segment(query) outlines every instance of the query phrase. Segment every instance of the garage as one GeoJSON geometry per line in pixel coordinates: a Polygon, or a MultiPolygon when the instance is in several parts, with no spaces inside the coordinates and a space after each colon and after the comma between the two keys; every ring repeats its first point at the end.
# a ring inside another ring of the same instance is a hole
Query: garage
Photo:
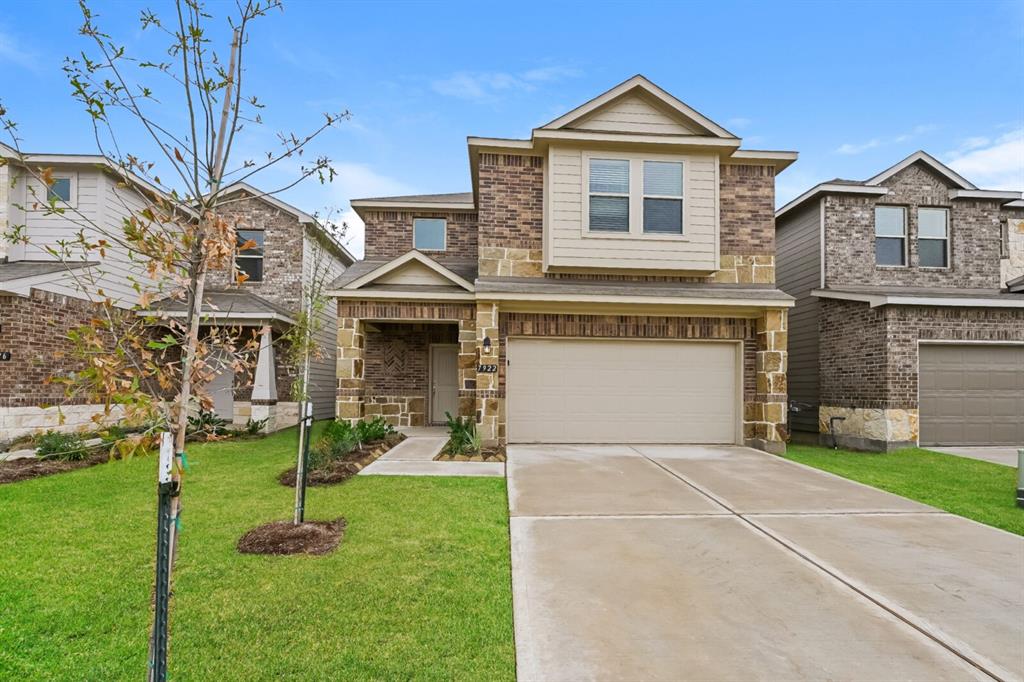
{"type": "Polygon", "coordinates": [[[1024,346],[977,344],[971,345],[921,344],[919,378],[920,444],[925,445],[1024,445],[1024,346]]]}
{"type": "Polygon", "coordinates": [[[736,443],[740,441],[741,361],[739,343],[635,340],[513,338],[508,341],[506,388],[508,442],[531,443],[736,443]]]}

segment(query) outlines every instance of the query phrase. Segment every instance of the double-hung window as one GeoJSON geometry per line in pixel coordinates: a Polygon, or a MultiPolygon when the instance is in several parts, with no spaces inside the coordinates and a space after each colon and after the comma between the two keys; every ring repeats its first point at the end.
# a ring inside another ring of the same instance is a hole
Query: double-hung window
{"type": "Polygon", "coordinates": [[[588,180],[587,231],[594,233],[613,233],[667,235],[682,235],[684,228],[683,212],[684,196],[683,161],[646,160],[641,158],[619,158],[613,159],[593,157],[588,159],[588,180]]]}
{"type": "Polygon", "coordinates": [[[905,207],[885,206],[875,206],[875,242],[876,264],[884,266],[906,266],[906,211],[905,207]]]}
{"type": "Polygon", "coordinates": [[[623,159],[604,159],[594,158],[590,160],[589,175],[589,227],[590,231],[611,232],[630,232],[630,161],[623,159]]]}
{"type": "Polygon", "coordinates": [[[919,266],[924,267],[947,268],[948,264],[948,210],[944,208],[918,208],[918,256],[919,266]]]}
{"type": "Polygon", "coordinates": [[[264,232],[260,230],[237,230],[236,235],[236,242],[235,265],[238,272],[247,275],[246,282],[262,282],[264,273],[264,232]]]}

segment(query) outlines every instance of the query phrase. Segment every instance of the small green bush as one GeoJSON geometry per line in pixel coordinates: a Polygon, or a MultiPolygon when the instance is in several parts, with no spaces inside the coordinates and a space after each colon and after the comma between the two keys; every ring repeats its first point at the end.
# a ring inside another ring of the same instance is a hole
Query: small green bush
{"type": "Polygon", "coordinates": [[[252,417],[248,418],[243,432],[248,435],[257,435],[261,433],[266,426],[268,422],[267,418],[255,420],[252,417]]]}
{"type": "Polygon", "coordinates": [[[453,417],[446,411],[447,425],[449,432],[449,439],[447,447],[449,453],[454,455],[467,454],[474,454],[480,452],[482,440],[476,429],[476,423],[469,417],[453,417]]]}
{"type": "Polygon", "coordinates": [[[37,455],[42,458],[51,458],[66,461],[77,461],[85,459],[88,455],[88,450],[83,439],[77,434],[49,431],[37,437],[35,441],[37,455]]]}
{"type": "Polygon", "coordinates": [[[191,435],[223,435],[228,433],[228,421],[220,417],[213,412],[208,410],[200,410],[198,414],[188,417],[186,432],[191,435]]]}
{"type": "Polygon", "coordinates": [[[372,420],[358,422],[354,428],[357,440],[361,443],[377,441],[382,440],[395,431],[394,427],[390,424],[382,417],[376,417],[372,420]]]}
{"type": "Polygon", "coordinates": [[[346,421],[331,420],[326,426],[321,437],[330,441],[341,441],[355,438],[354,429],[352,425],[346,421]]]}

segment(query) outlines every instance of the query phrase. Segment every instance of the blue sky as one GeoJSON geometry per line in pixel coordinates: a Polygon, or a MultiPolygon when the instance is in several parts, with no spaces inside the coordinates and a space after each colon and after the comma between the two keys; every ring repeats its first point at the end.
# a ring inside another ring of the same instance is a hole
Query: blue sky
{"type": "MultiPolygon", "coordinates": [[[[246,58],[249,89],[266,103],[264,128],[245,134],[244,152],[267,150],[274,130],[304,131],[317,124],[323,111],[349,109],[353,118],[327,134],[316,149],[333,159],[340,175],[329,188],[309,181],[281,197],[308,211],[345,210],[351,197],[469,190],[466,135],[519,137],[638,72],[742,137],[746,148],[798,150],[801,159],[777,179],[780,204],[825,178],[866,178],[918,149],[926,149],[983,187],[1024,189],[1024,2],[704,3],[335,3],[294,1],[254,26],[246,58]]],[[[70,2],[9,4],[0,18],[0,99],[19,123],[25,150],[94,154],[90,122],[70,96],[61,60],[84,49],[77,7],[70,2]]],[[[167,14],[170,4],[94,2],[102,27],[139,54],[158,59],[153,35],[138,30],[138,12],[144,5],[167,14]]],[[[219,41],[228,42],[223,16],[233,3],[210,2],[219,41]]],[[[352,250],[361,254],[361,227],[350,212],[352,250]]],[[[263,188],[275,186],[287,176],[273,173],[256,182],[263,188]]],[[[128,148],[142,140],[126,127],[123,142],[128,148]]]]}

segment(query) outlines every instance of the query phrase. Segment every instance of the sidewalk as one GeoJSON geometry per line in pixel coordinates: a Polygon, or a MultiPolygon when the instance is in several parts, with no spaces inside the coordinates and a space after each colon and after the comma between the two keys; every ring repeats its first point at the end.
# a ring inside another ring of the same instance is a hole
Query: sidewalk
{"type": "Polygon", "coordinates": [[[404,441],[383,455],[377,460],[360,471],[360,475],[454,476],[484,476],[503,477],[505,473],[505,463],[487,462],[462,462],[434,461],[434,457],[439,454],[447,441],[447,431],[442,427],[413,427],[401,430],[407,437],[404,441]]]}

